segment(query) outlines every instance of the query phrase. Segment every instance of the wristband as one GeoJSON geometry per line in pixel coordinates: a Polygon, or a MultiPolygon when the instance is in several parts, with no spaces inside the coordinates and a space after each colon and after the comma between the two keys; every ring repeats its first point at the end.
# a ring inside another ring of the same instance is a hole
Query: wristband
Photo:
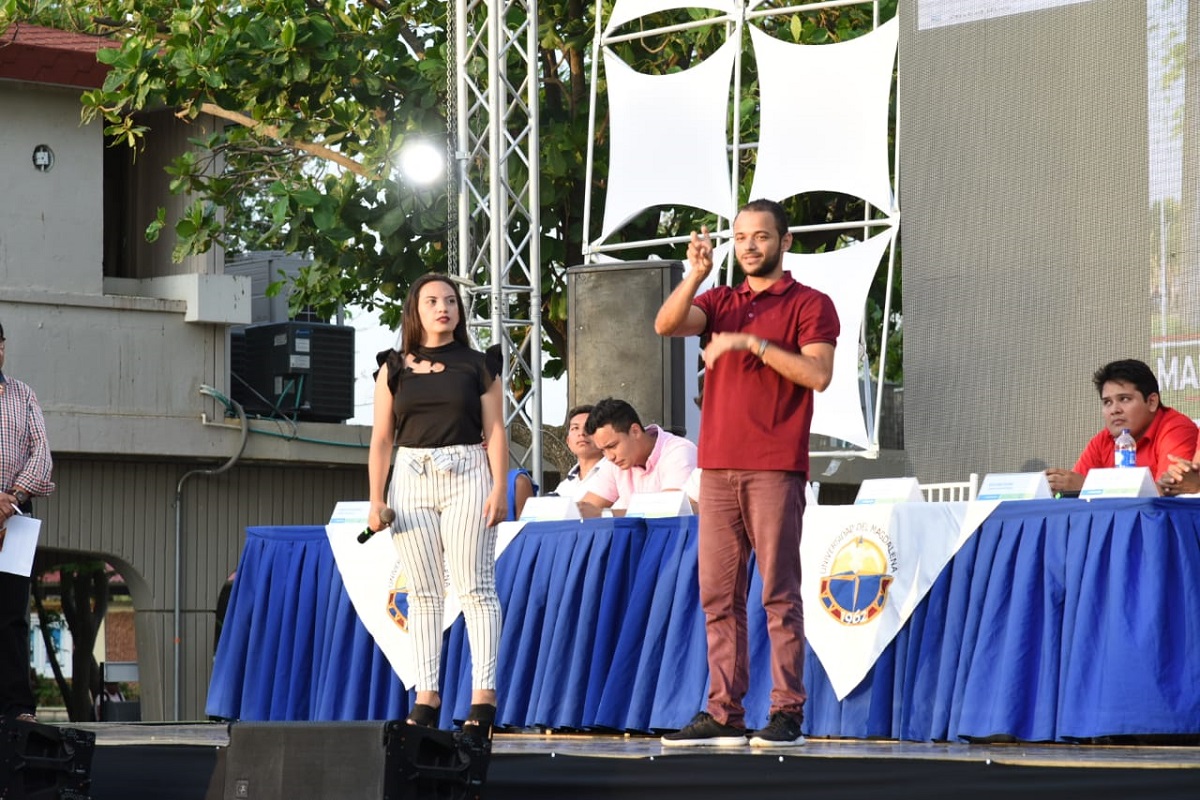
{"type": "Polygon", "coordinates": [[[760,339],[760,343],[757,352],[757,356],[761,361],[769,345],[769,341],[765,339],[760,339]]]}

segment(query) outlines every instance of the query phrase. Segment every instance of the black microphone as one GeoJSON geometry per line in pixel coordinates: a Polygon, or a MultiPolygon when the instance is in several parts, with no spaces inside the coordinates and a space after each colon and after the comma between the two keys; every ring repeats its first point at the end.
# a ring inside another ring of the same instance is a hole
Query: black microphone
{"type": "MultiPolygon", "coordinates": [[[[380,520],[386,526],[394,522],[396,516],[394,511],[388,507],[384,507],[379,513],[380,520]]],[[[360,544],[367,542],[376,532],[369,528],[369,526],[358,535],[357,540],[360,544]]]]}

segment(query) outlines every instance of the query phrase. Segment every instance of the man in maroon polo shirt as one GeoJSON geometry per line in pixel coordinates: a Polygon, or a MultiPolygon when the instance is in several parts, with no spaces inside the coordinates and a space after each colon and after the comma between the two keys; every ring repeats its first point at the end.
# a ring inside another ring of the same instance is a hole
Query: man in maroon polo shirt
{"type": "Polygon", "coordinates": [[[661,336],[703,335],[706,385],[701,412],[698,464],[702,469],[699,509],[699,586],[706,622],[710,687],[707,707],[680,731],[663,737],[664,746],[745,745],[747,738],[742,701],[748,688],[747,565],[751,549],[756,553],[771,646],[772,683],[769,724],[749,736],[751,746],[772,747],[802,745],[804,634],[799,551],[814,391],[824,390],[831,381],[835,346],[840,327],[833,303],[826,295],[794,281],[782,268],[782,258],[792,241],[786,211],[775,201],[755,200],[741,208],[733,224],[734,253],[746,279],[736,287],[715,287],[696,297],[696,292],[712,268],[712,248],[706,227],[692,237],[688,249],[689,271],[658,312],[655,328],[661,336]]]}

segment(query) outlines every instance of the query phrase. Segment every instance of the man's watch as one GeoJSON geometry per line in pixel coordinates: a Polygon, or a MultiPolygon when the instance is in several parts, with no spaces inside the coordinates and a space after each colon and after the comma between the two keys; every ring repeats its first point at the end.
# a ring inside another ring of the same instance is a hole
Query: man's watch
{"type": "Polygon", "coordinates": [[[30,494],[22,489],[14,489],[13,494],[19,505],[23,505],[29,502],[31,498],[30,494]]]}

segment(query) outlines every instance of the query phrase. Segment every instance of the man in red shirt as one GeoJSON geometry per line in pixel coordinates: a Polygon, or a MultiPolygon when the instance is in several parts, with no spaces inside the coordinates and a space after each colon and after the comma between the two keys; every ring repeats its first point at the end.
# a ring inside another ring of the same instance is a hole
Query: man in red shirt
{"type": "Polygon", "coordinates": [[[799,551],[814,391],[825,390],[832,377],[834,350],[840,326],[831,298],[797,282],[783,270],[782,257],[792,244],[786,212],[774,201],[756,200],[741,208],[733,223],[734,254],[746,277],[738,287],[718,286],[696,297],[698,288],[712,269],[712,248],[706,228],[692,235],[688,250],[689,271],[658,312],[655,328],[660,335],[703,335],[706,367],[697,463],[702,469],[699,502],[699,589],[706,620],[710,685],[707,707],[680,731],[662,737],[664,746],[743,745],[748,741],[742,701],[749,685],[749,654],[746,609],[748,556],[753,549],[763,584],[763,602],[771,646],[772,684],[769,725],[749,735],[751,747],[802,745],[804,633],[799,551]]]}
{"type": "Polygon", "coordinates": [[[1154,478],[1160,478],[1171,464],[1172,456],[1189,460],[1193,457],[1197,444],[1197,427],[1187,416],[1162,404],[1156,377],[1148,365],[1138,360],[1130,359],[1108,363],[1094,374],[1093,382],[1100,396],[1105,427],[1091,439],[1072,470],[1050,468],[1046,472],[1051,491],[1075,494],[1081,490],[1086,474],[1093,468],[1110,468],[1114,466],[1115,439],[1126,428],[1137,443],[1136,465],[1150,468],[1154,478]]]}

